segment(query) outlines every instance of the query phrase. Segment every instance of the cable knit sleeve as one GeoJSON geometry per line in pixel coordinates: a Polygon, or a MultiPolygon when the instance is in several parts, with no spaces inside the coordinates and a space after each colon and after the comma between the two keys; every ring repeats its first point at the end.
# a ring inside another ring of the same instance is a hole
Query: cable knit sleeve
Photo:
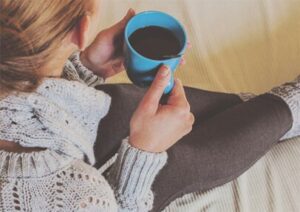
{"type": "Polygon", "coordinates": [[[104,83],[104,79],[99,76],[95,75],[92,71],[85,67],[81,62],[79,57],[80,53],[79,50],[71,55],[65,64],[64,68],[63,69],[62,78],[64,78],[73,81],[78,81],[86,84],[91,87],[95,87],[96,86],[104,83]]]}
{"type": "Polygon", "coordinates": [[[167,152],[157,153],[152,153],[143,151],[133,147],[128,143],[128,138],[123,140],[123,141],[118,153],[117,159],[110,169],[106,176],[109,183],[113,189],[115,194],[116,200],[119,206],[119,211],[148,211],[152,209],[154,196],[151,187],[155,178],[159,172],[167,162],[167,152]]]}

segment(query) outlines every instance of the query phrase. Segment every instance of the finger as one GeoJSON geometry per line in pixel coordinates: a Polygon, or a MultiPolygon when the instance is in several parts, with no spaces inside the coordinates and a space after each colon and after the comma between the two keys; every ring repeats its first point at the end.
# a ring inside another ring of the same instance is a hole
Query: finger
{"type": "Polygon", "coordinates": [[[187,47],[188,49],[192,48],[192,45],[190,41],[187,42],[187,47]]]}
{"type": "Polygon", "coordinates": [[[113,30],[115,34],[121,33],[124,29],[129,20],[135,15],[135,11],[131,8],[127,11],[127,13],[123,18],[123,19],[111,27],[110,26],[110,30],[113,30]]]}
{"type": "Polygon", "coordinates": [[[164,92],[164,90],[168,83],[171,75],[169,67],[168,67],[164,65],[164,66],[161,67],[156,75],[154,80],[140,103],[139,108],[144,111],[147,111],[151,113],[155,113],[157,110],[159,106],[159,102],[164,92]]]}
{"type": "Polygon", "coordinates": [[[192,126],[194,124],[195,120],[195,116],[191,113],[190,112],[189,120],[192,126]]]}
{"type": "Polygon", "coordinates": [[[167,104],[182,107],[187,107],[185,108],[189,109],[189,104],[187,100],[183,86],[181,82],[177,77],[175,80],[175,83],[168,100],[167,104]]]}
{"type": "Polygon", "coordinates": [[[186,63],[186,61],[184,57],[182,57],[180,61],[180,65],[185,65],[186,63]]]}
{"type": "Polygon", "coordinates": [[[195,118],[193,114],[191,112],[188,119],[188,123],[187,132],[186,131],[187,134],[191,132],[193,128],[193,125],[195,121],[195,118]]]}

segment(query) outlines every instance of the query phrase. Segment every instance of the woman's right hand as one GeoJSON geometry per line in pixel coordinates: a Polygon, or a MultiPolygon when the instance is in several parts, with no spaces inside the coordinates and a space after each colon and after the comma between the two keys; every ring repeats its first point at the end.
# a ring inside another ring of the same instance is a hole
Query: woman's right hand
{"type": "Polygon", "coordinates": [[[158,72],[154,80],[133,115],[130,122],[130,130],[129,143],[133,146],[139,149],[150,152],[161,152],[165,151],[173,145],[180,139],[191,131],[194,121],[194,117],[190,110],[190,106],[186,98],[183,86],[179,79],[175,79],[175,84],[168,99],[167,104],[161,105],[159,102],[168,83],[171,74],[169,68],[166,66],[162,66],[158,72]]]}

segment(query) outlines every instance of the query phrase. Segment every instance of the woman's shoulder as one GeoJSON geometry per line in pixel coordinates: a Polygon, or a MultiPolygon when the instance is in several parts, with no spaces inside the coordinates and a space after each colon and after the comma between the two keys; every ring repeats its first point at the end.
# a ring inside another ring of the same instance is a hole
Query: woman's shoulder
{"type": "Polygon", "coordinates": [[[52,211],[57,209],[72,210],[85,210],[90,211],[94,209],[116,209],[116,204],[113,192],[108,183],[98,170],[87,164],[83,161],[65,156],[49,150],[30,153],[9,153],[4,151],[0,151],[0,169],[1,173],[0,182],[0,195],[5,197],[0,200],[0,205],[14,205],[22,209],[27,205],[31,207],[33,211],[52,211]]]}

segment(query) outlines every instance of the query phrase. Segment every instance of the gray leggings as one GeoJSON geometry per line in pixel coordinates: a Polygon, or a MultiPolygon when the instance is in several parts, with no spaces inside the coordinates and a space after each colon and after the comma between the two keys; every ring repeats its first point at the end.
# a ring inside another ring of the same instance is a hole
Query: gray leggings
{"type": "MultiPolygon", "coordinates": [[[[168,162],[157,177],[152,187],[155,195],[153,211],[161,211],[173,200],[187,193],[198,191],[204,191],[226,183],[236,178],[248,169],[272,147],[292,127],[292,116],[286,103],[279,98],[269,94],[260,95],[246,102],[242,102],[237,95],[206,91],[193,88],[185,87],[186,94],[191,106],[191,110],[196,119],[193,130],[168,150],[168,162]]],[[[129,134],[129,123],[131,116],[146,90],[129,84],[108,84],[96,87],[112,96],[112,104],[109,113],[100,123],[97,140],[94,149],[97,162],[95,166],[99,168],[111,157],[116,153],[120,145],[121,140],[129,134]]]]}

